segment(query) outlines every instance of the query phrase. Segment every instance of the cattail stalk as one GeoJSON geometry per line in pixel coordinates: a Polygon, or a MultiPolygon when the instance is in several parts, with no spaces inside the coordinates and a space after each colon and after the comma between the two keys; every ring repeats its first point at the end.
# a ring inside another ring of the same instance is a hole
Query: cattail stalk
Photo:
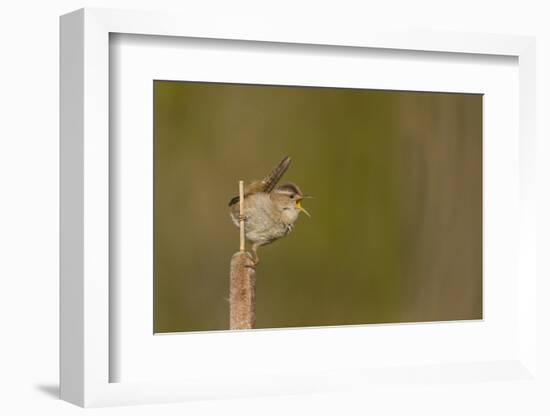
{"type": "Polygon", "coordinates": [[[244,186],[243,181],[239,181],[239,201],[240,219],[239,223],[240,233],[240,246],[239,251],[232,256],[230,268],[230,294],[229,298],[230,306],[230,330],[249,329],[255,328],[255,270],[249,254],[245,252],[244,208],[244,186]]]}

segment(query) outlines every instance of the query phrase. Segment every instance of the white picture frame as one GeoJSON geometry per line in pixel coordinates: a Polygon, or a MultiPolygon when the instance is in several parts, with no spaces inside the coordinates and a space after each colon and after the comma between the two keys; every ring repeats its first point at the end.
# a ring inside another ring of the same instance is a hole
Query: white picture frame
{"type": "MultiPolygon", "coordinates": [[[[459,378],[464,381],[479,382],[472,374],[492,370],[516,381],[536,378],[536,258],[534,186],[535,96],[535,43],[533,38],[501,35],[413,32],[381,32],[365,30],[360,33],[337,33],[326,30],[304,33],[298,29],[253,24],[245,26],[219,20],[207,25],[184,15],[98,9],[83,9],[61,17],[61,358],[61,398],[84,407],[190,400],[196,398],[238,397],[268,394],[332,391],[353,386],[372,385],[382,380],[398,384],[410,378],[410,371],[382,368],[368,373],[342,368],[333,369],[321,378],[318,373],[293,373],[291,368],[281,368],[280,374],[254,380],[236,379],[223,373],[200,377],[196,375],[179,381],[113,382],[109,367],[119,358],[110,347],[112,298],[109,278],[112,265],[110,258],[110,173],[113,169],[109,143],[109,99],[110,87],[109,64],[109,35],[115,33],[193,38],[219,39],[342,47],[372,48],[462,54],[503,55],[517,58],[519,70],[519,168],[517,172],[519,210],[517,228],[517,285],[517,350],[497,362],[457,363],[446,362],[420,370],[415,376],[420,379],[459,378]]],[[[322,335],[330,338],[340,336],[333,330],[322,335]]]]}

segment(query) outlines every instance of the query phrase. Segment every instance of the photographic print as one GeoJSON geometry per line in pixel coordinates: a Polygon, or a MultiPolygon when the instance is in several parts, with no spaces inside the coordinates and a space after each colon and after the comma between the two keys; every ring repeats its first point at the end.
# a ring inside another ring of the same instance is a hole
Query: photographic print
{"type": "Polygon", "coordinates": [[[154,332],[161,333],[258,328],[285,328],[482,319],[482,95],[476,94],[172,81],[156,80],[154,87],[154,332]]]}

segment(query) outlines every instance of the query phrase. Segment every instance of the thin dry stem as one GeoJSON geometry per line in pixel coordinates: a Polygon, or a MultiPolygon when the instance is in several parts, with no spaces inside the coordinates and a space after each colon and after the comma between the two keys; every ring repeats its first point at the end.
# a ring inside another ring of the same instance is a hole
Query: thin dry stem
{"type": "Polygon", "coordinates": [[[240,232],[240,252],[244,254],[245,248],[245,241],[244,218],[244,183],[241,179],[239,182],[239,206],[240,218],[239,222],[240,232]]]}

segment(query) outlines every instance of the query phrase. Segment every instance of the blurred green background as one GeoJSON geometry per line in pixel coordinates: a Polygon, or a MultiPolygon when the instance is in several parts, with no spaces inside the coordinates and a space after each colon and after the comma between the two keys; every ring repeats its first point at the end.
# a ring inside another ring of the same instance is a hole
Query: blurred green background
{"type": "Polygon", "coordinates": [[[259,250],[262,261],[257,269],[256,326],[262,328],[477,319],[482,318],[482,95],[433,93],[345,89],[154,81],[155,290],[155,332],[215,330],[228,329],[229,261],[238,248],[238,230],[229,219],[228,200],[238,193],[238,180],[262,179],[284,155],[291,155],[294,161],[282,181],[291,180],[316,199],[304,201],[313,218],[300,217],[291,235],[259,250]]]}

